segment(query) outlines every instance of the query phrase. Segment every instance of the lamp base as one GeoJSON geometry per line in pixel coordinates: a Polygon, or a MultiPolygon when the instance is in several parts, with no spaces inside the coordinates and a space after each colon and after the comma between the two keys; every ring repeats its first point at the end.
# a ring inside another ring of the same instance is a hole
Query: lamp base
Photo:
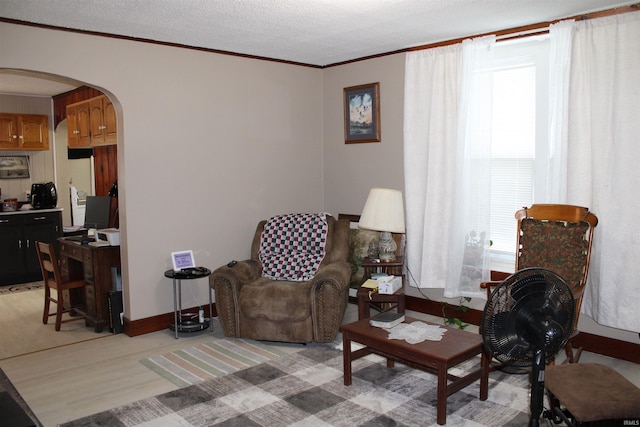
{"type": "Polygon", "coordinates": [[[381,262],[390,262],[395,261],[396,258],[395,253],[397,249],[397,245],[390,232],[382,231],[380,237],[378,245],[379,253],[379,258],[381,262]]]}

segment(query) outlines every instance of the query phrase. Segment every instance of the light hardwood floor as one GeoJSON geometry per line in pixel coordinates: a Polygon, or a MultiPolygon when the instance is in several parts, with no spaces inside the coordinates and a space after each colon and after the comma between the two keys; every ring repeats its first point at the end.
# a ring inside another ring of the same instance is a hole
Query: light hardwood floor
{"type": "MultiPolygon", "coordinates": [[[[0,360],[0,366],[39,418],[45,427],[51,426],[175,389],[177,387],[144,367],[139,361],[144,358],[213,340],[222,336],[216,320],[213,334],[207,331],[194,334],[183,334],[176,341],[172,331],[166,330],[131,338],[125,335],[100,334],[101,338],[58,346],[49,350],[33,352],[0,360]]],[[[585,352],[581,361],[597,361],[611,366],[640,386],[640,372],[638,365],[585,352]]],[[[357,319],[357,309],[350,303],[344,321],[349,322],[357,319]]],[[[412,316],[434,321],[442,320],[411,312],[412,316]]],[[[15,343],[2,337],[2,346],[12,347],[15,343]]],[[[6,324],[2,322],[0,330],[7,328],[6,324]]],[[[4,308],[0,299],[0,309],[4,308]]],[[[478,330],[470,327],[474,333],[478,330]]]]}
{"type": "MultiPolygon", "coordinates": [[[[0,340],[3,344],[0,348],[0,360],[15,356],[66,345],[87,340],[91,340],[111,335],[108,331],[97,335],[91,328],[87,328],[81,320],[62,324],[61,330],[56,332],[54,326],[56,317],[50,317],[46,326],[42,322],[44,299],[44,288],[25,292],[19,292],[0,295],[0,340]]],[[[51,304],[51,311],[55,311],[55,304],[51,304]]]]}

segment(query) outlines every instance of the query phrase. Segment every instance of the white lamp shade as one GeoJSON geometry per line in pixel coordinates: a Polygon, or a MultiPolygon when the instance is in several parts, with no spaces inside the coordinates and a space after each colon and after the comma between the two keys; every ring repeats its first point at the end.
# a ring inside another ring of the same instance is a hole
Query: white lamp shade
{"type": "Polygon", "coordinates": [[[405,233],[405,229],[403,199],[401,191],[397,190],[382,188],[373,188],[370,191],[359,221],[359,227],[366,229],[378,231],[383,231],[395,233],[405,233]]]}

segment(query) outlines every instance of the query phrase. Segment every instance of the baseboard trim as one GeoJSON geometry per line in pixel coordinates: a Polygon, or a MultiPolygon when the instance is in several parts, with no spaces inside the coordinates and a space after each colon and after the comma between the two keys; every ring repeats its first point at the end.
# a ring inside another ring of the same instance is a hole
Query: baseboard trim
{"type": "MultiPolygon", "coordinates": [[[[171,312],[132,321],[131,321],[125,317],[123,324],[125,334],[132,337],[163,330],[168,329],[170,323],[174,323],[174,313],[171,312]]],[[[199,308],[198,306],[188,308],[184,308],[182,312],[197,312],[199,308]]],[[[205,312],[205,316],[209,318],[209,311],[208,306],[203,306],[205,312]]],[[[218,316],[215,304],[213,306],[213,317],[218,316]]]]}
{"type": "Polygon", "coordinates": [[[601,336],[585,332],[580,332],[576,338],[573,345],[574,348],[582,348],[587,351],[596,353],[623,360],[640,364],[640,344],[636,344],[626,341],[618,340],[613,338],[601,336]]]}
{"type": "MultiPolygon", "coordinates": [[[[639,364],[640,364],[640,344],[637,344],[625,341],[584,332],[580,332],[574,343],[574,348],[582,348],[586,351],[595,353],[639,364]]],[[[442,306],[440,301],[427,300],[422,298],[406,296],[406,309],[439,317],[443,317],[442,306]]],[[[454,311],[444,311],[447,315],[450,313],[459,318],[464,322],[469,324],[480,325],[482,317],[482,311],[475,309],[470,309],[466,312],[454,311]]]]}
{"type": "MultiPolygon", "coordinates": [[[[429,300],[421,298],[409,296],[406,296],[405,303],[406,309],[443,318],[443,307],[440,301],[429,300]]],[[[465,312],[459,311],[455,311],[456,304],[449,304],[444,310],[444,314],[448,316],[451,315],[460,318],[461,322],[477,325],[481,323],[482,311],[473,309],[469,309],[465,312]]]]}
{"type": "MultiPolygon", "coordinates": [[[[640,364],[640,344],[633,343],[584,332],[580,332],[574,344],[576,348],[581,347],[587,351],[635,363],[640,364]]],[[[174,316],[172,312],[133,321],[124,318],[124,333],[132,337],[167,329],[169,324],[173,322],[174,316]]],[[[443,317],[443,308],[441,302],[406,295],[406,309],[439,317],[443,317]]],[[[445,311],[446,315],[452,314],[466,323],[477,325],[481,324],[482,311],[475,309],[470,309],[465,312],[453,311],[455,306],[451,304],[445,311]]],[[[197,311],[198,307],[191,307],[183,311],[197,311]]],[[[214,317],[218,315],[215,304],[213,306],[214,317]]],[[[355,298],[350,298],[350,302],[356,304],[355,298]]],[[[208,316],[208,307],[204,307],[206,316],[208,316]]]]}

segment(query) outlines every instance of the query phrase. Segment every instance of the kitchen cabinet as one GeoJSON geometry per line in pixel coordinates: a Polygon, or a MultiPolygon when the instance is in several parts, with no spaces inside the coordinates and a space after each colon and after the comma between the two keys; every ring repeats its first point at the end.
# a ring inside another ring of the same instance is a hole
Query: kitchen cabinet
{"type": "Polygon", "coordinates": [[[114,106],[107,96],[102,95],[91,99],[68,105],[67,108],[68,132],[68,144],[69,148],[83,148],[106,145],[115,145],[117,142],[117,135],[116,116],[114,106]]]}
{"type": "Polygon", "coordinates": [[[67,106],[68,148],[83,148],[90,147],[90,110],[88,102],[82,102],[73,104],[67,106]]]}
{"type": "Polygon", "coordinates": [[[111,101],[105,96],[100,96],[89,100],[90,111],[91,135],[91,146],[104,145],[113,145],[117,143],[117,131],[115,110],[111,101]]]}
{"type": "Polygon", "coordinates": [[[49,149],[48,115],[20,114],[0,113],[0,150],[38,150],[45,151],[49,149]]]}
{"type": "Polygon", "coordinates": [[[62,213],[60,209],[55,210],[29,211],[20,211],[0,214],[0,285],[23,283],[42,280],[41,271],[37,255],[35,241],[52,242],[57,249],[58,243],[57,238],[62,235],[62,213]]]}

